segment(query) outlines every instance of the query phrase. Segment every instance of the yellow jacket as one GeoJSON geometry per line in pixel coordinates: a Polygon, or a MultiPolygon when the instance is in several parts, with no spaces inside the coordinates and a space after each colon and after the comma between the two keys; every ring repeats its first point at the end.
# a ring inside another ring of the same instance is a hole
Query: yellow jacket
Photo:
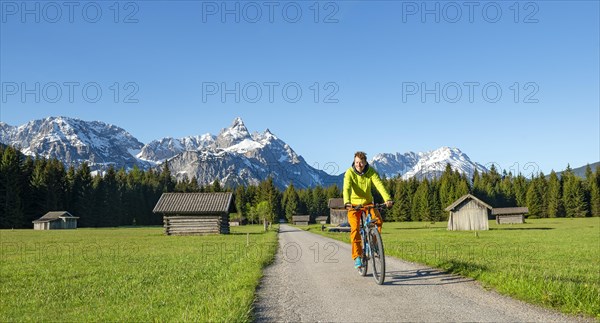
{"type": "Polygon", "coordinates": [[[385,188],[379,176],[375,170],[367,165],[367,168],[363,175],[359,175],[352,166],[347,170],[344,177],[343,194],[344,203],[346,204],[350,203],[354,205],[373,203],[373,197],[371,191],[372,184],[374,184],[379,193],[380,193],[385,201],[390,201],[391,197],[385,188]]]}

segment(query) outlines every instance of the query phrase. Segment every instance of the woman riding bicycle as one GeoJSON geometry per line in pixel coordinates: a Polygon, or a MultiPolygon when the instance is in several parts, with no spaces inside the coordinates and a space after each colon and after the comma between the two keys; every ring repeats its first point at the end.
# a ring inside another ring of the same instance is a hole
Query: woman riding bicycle
{"type": "MultiPolygon", "coordinates": [[[[343,191],[343,197],[345,205],[348,210],[348,221],[351,227],[350,238],[352,246],[352,256],[356,268],[362,267],[362,262],[361,258],[362,254],[361,238],[359,229],[360,223],[360,212],[351,207],[358,205],[366,206],[373,204],[373,197],[371,191],[372,183],[385,200],[386,207],[391,207],[393,203],[379,176],[375,170],[369,166],[366,160],[366,154],[360,151],[355,153],[353,165],[346,171],[344,178],[343,191]]],[[[383,221],[377,209],[373,209],[372,216],[375,220],[380,233],[383,221]]]]}

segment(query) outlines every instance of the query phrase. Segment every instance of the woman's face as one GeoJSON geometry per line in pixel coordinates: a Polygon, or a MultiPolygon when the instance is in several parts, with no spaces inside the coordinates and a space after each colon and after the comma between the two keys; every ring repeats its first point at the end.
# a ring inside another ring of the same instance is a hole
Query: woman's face
{"type": "Polygon", "coordinates": [[[366,164],[367,163],[358,157],[355,157],[354,162],[354,166],[357,171],[361,173],[362,173],[365,167],[366,164]]]}

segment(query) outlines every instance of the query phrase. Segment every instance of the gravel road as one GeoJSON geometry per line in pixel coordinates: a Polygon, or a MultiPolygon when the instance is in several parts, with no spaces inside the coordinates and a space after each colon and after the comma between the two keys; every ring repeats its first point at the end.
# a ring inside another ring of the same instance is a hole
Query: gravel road
{"type": "Polygon", "coordinates": [[[377,285],[372,277],[370,268],[367,277],[361,277],[353,267],[350,245],[285,225],[280,225],[279,249],[274,263],[265,270],[255,306],[255,318],[258,322],[287,321],[324,321],[328,322],[337,321],[349,322],[364,321],[374,322],[423,321],[465,321],[490,322],[573,321],[577,319],[521,302],[484,289],[476,282],[470,279],[443,273],[437,270],[386,256],[386,280],[384,285],[377,285]]]}

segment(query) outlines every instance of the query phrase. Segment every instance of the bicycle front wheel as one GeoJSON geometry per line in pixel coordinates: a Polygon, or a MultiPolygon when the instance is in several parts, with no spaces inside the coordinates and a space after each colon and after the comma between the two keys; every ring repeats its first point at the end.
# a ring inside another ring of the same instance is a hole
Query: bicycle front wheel
{"type": "Polygon", "coordinates": [[[375,280],[379,285],[383,284],[385,277],[385,257],[383,243],[379,232],[376,227],[369,230],[371,252],[371,256],[373,267],[373,276],[375,280]]]}
{"type": "MultiPolygon", "coordinates": [[[[367,245],[365,242],[367,237],[363,234],[361,234],[363,247],[363,250],[361,258],[362,258],[362,265],[363,266],[358,269],[359,273],[362,277],[367,275],[368,267],[368,262],[369,258],[367,256],[367,245]]],[[[361,233],[364,232],[363,230],[361,233]]]]}

